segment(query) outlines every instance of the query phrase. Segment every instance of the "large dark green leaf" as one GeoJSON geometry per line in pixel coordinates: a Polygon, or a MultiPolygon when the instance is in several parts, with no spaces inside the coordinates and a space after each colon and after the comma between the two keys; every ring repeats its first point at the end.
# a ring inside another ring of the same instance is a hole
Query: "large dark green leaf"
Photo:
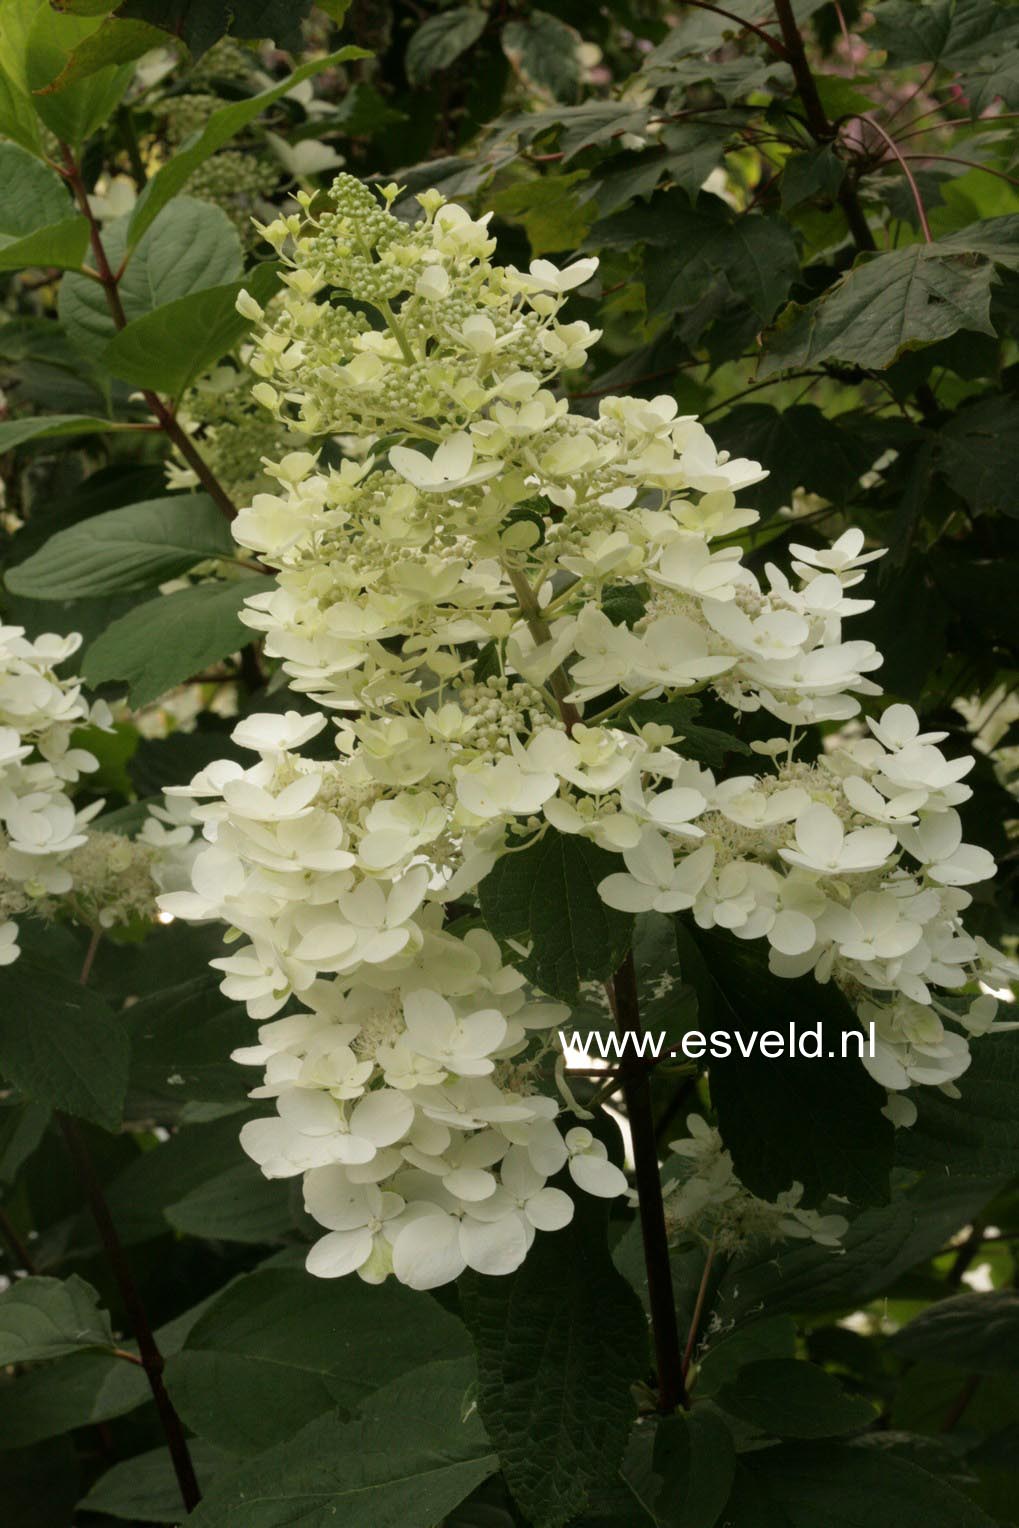
{"type": "Polygon", "coordinates": [[[528,1521],[540,1528],[560,1528],[586,1506],[597,1506],[599,1491],[615,1478],[635,1412],[630,1385],[644,1377],[648,1362],[645,1320],[636,1296],[612,1264],[605,1243],[604,1216],[589,1204],[583,1204],[567,1229],[537,1239],[521,1269],[498,1279],[469,1274],[459,1281],[464,1314],[474,1339],[479,1369],[479,1408],[511,1490],[528,1521]]]}
{"type": "Polygon", "coordinates": [[[262,1245],[282,1241],[293,1233],[295,1225],[294,1202],[299,1193],[297,1185],[283,1185],[264,1178],[253,1162],[245,1160],[206,1181],[166,1209],[166,1218],[174,1229],[185,1234],[210,1240],[262,1245]]]}
{"type": "Polygon", "coordinates": [[[127,680],[133,706],[142,706],[254,640],[253,631],[238,618],[246,598],[273,586],[271,578],[253,575],[236,581],[202,583],[139,605],[111,625],[86,651],[81,669],[90,684],[127,680]]]}
{"type": "Polygon", "coordinates": [[[405,55],[405,66],[408,79],[412,85],[423,85],[436,73],[450,66],[477,41],[486,26],[488,18],[484,8],[463,6],[445,10],[424,20],[413,32],[405,55]]]}
{"type": "Polygon", "coordinates": [[[157,499],[106,512],[53,535],[40,550],[8,574],[7,585],[14,593],[36,599],[59,600],[119,593],[154,587],[208,559],[232,558],[237,552],[226,521],[209,495],[199,493],[157,499]]]}
{"type": "Polygon", "coordinates": [[[922,1469],[874,1449],[833,1444],[800,1444],[762,1450],[742,1456],[736,1491],[729,1507],[732,1522],[742,1528],[835,1528],[911,1528],[993,1528],[992,1520],[967,1498],[922,1469]]]}
{"type": "MultiPolygon", "coordinates": [[[[239,238],[227,215],[217,206],[186,196],[177,196],[137,240],[119,283],[119,296],[128,323],[160,306],[200,290],[232,282],[242,277],[243,261],[239,238]]],[[[72,271],[60,282],[58,315],[71,343],[92,363],[118,332],[101,284],[81,274],[72,271]]],[[[104,246],[111,266],[118,269],[127,256],[132,219],[126,215],[105,224],[103,231],[104,246]]]]}
{"type": "MultiPolygon", "coordinates": [[[[162,1446],[143,1454],[122,1461],[106,1471],[79,1504],[79,1510],[124,1520],[133,1524],[152,1522],[170,1524],[179,1523],[181,1515],[181,1495],[168,1450],[162,1446]]],[[[200,1488],[206,1493],[215,1476],[235,1464],[232,1456],[198,1439],[190,1439],[189,1451],[200,1488]]]]}
{"type": "Polygon", "coordinates": [[[948,420],[940,436],[940,459],[949,482],[962,499],[976,511],[1019,515],[1019,502],[1016,495],[1014,442],[1019,434],[1019,401],[1011,397],[990,395],[959,411],[948,420]]]}
{"type": "Polygon", "coordinates": [[[653,1509],[655,1522],[663,1528],[712,1528],[724,1521],[723,1513],[732,1486],[736,1458],[732,1434],[717,1410],[712,1405],[698,1405],[688,1412],[644,1421],[633,1437],[624,1470],[640,1499],[653,1509]]]}
{"type": "Polygon", "coordinates": [[[609,978],[619,966],[632,935],[633,918],[607,907],[598,896],[597,884],[617,868],[617,858],[582,838],[549,830],[540,841],[528,849],[502,857],[479,887],[479,901],[486,924],[495,936],[504,940],[519,939],[532,943],[529,956],[519,964],[545,992],[563,998],[575,997],[582,982],[609,978]]]}
{"type": "Polygon", "coordinates": [[[649,311],[657,315],[692,307],[721,275],[762,321],[770,319],[798,274],[799,264],[793,232],[783,220],[755,213],[736,216],[719,199],[703,195],[693,205],[685,192],[665,191],[596,225],[590,239],[594,245],[626,248],[636,243],[650,246],[644,262],[649,311]]]}
{"type": "Polygon", "coordinates": [[[961,330],[994,334],[989,315],[993,262],[975,249],[957,250],[946,243],[917,244],[879,254],[865,255],[820,298],[807,306],[789,305],[770,333],[759,370],[762,379],[782,371],[835,361],[875,369],[885,369],[905,351],[943,339],[961,330]]]}
{"type": "Polygon", "coordinates": [[[0,1366],[54,1358],[89,1349],[110,1349],[115,1345],[109,1315],[100,1309],[97,1291],[75,1274],[65,1280],[45,1277],[30,1277],[18,1281],[0,1295],[0,1366]]]}
{"type": "Polygon", "coordinates": [[[202,1100],[227,1103],[243,1103],[250,1083],[250,1072],[229,1059],[231,1051],[250,1042],[254,1030],[242,1004],[232,1003],[221,995],[214,972],[198,973],[177,985],[164,987],[132,1004],[124,1013],[132,1044],[130,1084],[132,1092],[163,1103],[167,1101],[202,1100]]]}
{"type": "MultiPolygon", "coordinates": [[[[286,1442],[218,1478],[188,1522],[196,1528],[293,1528],[433,1528],[498,1466],[469,1395],[474,1367],[467,1359],[430,1362],[387,1385],[362,1407],[359,1416],[349,1422],[333,1411],[308,1424],[286,1442]]],[[[367,1325],[359,1335],[369,1345],[378,1335],[367,1325]]]]}
{"type": "Polygon", "coordinates": [[[311,1420],[339,1407],[347,1415],[374,1390],[423,1363],[464,1354],[469,1345],[465,1329],[428,1295],[412,1292],[392,1281],[376,1288],[354,1277],[336,1281],[314,1279],[302,1269],[257,1272],[233,1285],[194,1327],[182,1351],[167,1367],[167,1382],[175,1403],[188,1425],[209,1441],[240,1454],[256,1453],[291,1436],[311,1420]]]}
{"type": "Polygon", "coordinates": [[[956,1365],[968,1373],[988,1374],[1013,1372],[1019,1368],[1019,1293],[1009,1288],[984,1292],[959,1294],[931,1305],[898,1331],[891,1340],[895,1350],[907,1358],[929,1360],[942,1364],[956,1365]]]}
{"type": "Polygon", "coordinates": [[[677,924],[681,964],[685,979],[708,988],[715,1005],[711,1027],[730,1031],[733,1056],[710,1062],[710,1085],[722,1135],[741,1181],[760,1197],[773,1200],[796,1180],[804,1186],[803,1204],[816,1205],[828,1195],[843,1195],[858,1205],[886,1203],[895,1132],[882,1114],[885,1092],[866,1074],[853,1041],[843,1058],[842,1035],[860,1032],[850,1008],[833,984],[821,985],[810,976],[793,981],[772,976],[759,949],[720,932],[688,929],[685,922],[677,924]],[[815,1059],[799,1055],[766,1059],[757,1047],[745,1058],[737,1048],[737,1032],[749,1047],[750,1036],[772,1030],[787,1040],[792,1025],[800,1036],[810,1029],[820,1035],[820,1055],[815,1059]]]}
{"type": "Polygon", "coordinates": [[[7,1079],[33,1100],[114,1130],[120,1123],[128,1073],[129,1043],[123,1024],[97,993],[66,976],[40,957],[25,951],[16,962],[0,971],[0,1068],[7,1079]]]}
{"type": "MultiPolygon", "coordinates": [[[[1019,1173],[1019,1033],[1004,1033],[973,1041],[971,1066],[957,1083],[962,1098],[951,1100],[932,1088],[918,1088],[916,1102],[920,1114],[916,1126],[901,1135],[898,1154],[907,1165],[921,1168],[932,1167],[955,1174],[1007,1177],[1019,1173]]],[[[1007,618],[1004,605],[999,607],[1001,620],[1007,618]]]]}
{"type": "Polygon", "coordinates": [[[747,494],[757,509],[766,514],[792,503],[793,492],[799,487],[818,494],[840,507],[855,493],[861,474],[872,465],[873,457],[869,444],[854,433],[851,420],[832,421],[815,405],[801,403],[781,412],[766,404],[739,404],[710,428],[715,444],[736,456],[745,456],[768,465],[770,475],[747,494]]]}
{"type": "Polygon", "coordinates": [[[4,141],[0,146],[0,270],[12,270],[31,265],[75,268],[82,263],[88,241],[88,225],[83,216],[76,212],[65,187],[55,173],[40,162],[36,156],[14,143],[4,141]]]}
{"type": "Polygon", "coordinates": [[[714,1397],[718,1405],[762,1431],[784,1438],[824,1438],[862,1430],[875,1419],[874,1408],[864,1399],[847,1395],[832,1376],[817,1365],[789,1358],[766,1358],[751,1362],[741,1367],[735,1377],[723,1384],[714,1397]]]}
{"type": "Polygon", "coordinates": [[[177,396],[238,342],[251,323],[237,312],[236,299],[246,288],[257,301],[265,303],[279,284],[275,266],[261,265],[241,281],[197,291],[160,306],[133,321],[117,334],[102,353],[102,363],[112,374],[133,385],[177,396]]]}

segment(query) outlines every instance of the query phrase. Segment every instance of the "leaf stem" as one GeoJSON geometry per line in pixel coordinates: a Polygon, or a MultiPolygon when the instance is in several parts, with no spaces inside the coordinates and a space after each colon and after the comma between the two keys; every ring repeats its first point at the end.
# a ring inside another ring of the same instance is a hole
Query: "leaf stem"
{"type": "Polygon", "coordinates": [[[761,40],[783,61],[787,59],[787,50],[778,40],[767,33],[763,27],[705,0],[687,0],[687,3],[696,8],[711,12],[736,23],[741,32],[748,31],[754,34],[761,40]]]}
{"type": "Polygon", "coordinates": [[[690,1368],[702,1317],[716,1252],[716,1237],[713,1233],[710,1241],[692,1315],[682,1361],[682,1375],[685,1383],[690,1368]]]}
{"type": "MultiPolygon", "coordinates": [[[[668,1414],[689,1406],[683,1372],[650,1086],[650,1073],[631,1040],[625,1047],[619,1073],[630,1126],[656,1364],[659,1411],[668,1414]]],[[[633,952],[628,954],[607,989],[618,1033],[640,1037],[643,1031],[640,1015],[633,952]]]]}
{"type": "MultiPolygon", "coordinates": [[[[126,327],[127,321],[119,288],[119,280],[124,270],[115,273],[109,263],[98,222],[91,208],[79,166],[69,145],[61,143],[62,166],[56,166],[71,189],[80,210],[87,221],[96,274],[103,288],[109,313],[118,331],[126,327]]],[[[217,477],[177,420],[171,408],[154,391],[142,389],[142,396],[161,429],[195,473],[200,483],[227,519],[234,519],[236,507],[217,477]]]]}
{"type": "Polygon", "coordinates": [[[873,113],[869,113],[857,119],[867,124],[881,137],[888,149],[900,166],[908,182],[916,208],[919,221],[925,242],[929,244],[934,242],[924,202],[913,174],[894,139],[877,121],[873,113]]]}
{"type": "MultiPolygon", "coordinates": [[[[536,596],[525,574],[506,562],[504,567],[516,595],[530,633],[536,642],[540,644],[551,641],[551,631],[541,612],[536,596]]],[[[567,698],[570,688],[568,677],[560,664],[549,677],[549,685],[568,733],[580,720],[580,714],[572,703],[567,698]]]]}
{"type": "MultiPolygon", "coordinates": [[[[183,1426],[166,1389],[163,1379],[164,1359],[157,1342],[141,1295],[113,1220],[106,1196],[86,1141],[76,1121],[59,1112],[56,1118],[90,1208],[103,1249],[129,1317],[140,1355],[138,1362],[144,1367],[172,1463],[185,1510],[189,1513],[198,1505],[201,1495],[183,1426]]],[[[101,935],[94,931],[78,979],[84,986],[89,978],[101,935]]]]}

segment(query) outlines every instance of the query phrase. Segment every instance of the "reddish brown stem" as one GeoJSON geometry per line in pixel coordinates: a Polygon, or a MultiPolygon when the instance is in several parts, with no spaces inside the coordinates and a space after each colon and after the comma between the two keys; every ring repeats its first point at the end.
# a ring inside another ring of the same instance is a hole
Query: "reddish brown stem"
{"type": "Polygon", "coordinates": [[[629,953],[607,989],[618,1032],[638,1038],[626,1044],[620,1074],[631,1135],[656,1365],[659,1410],[666,1415],[689,1405],[684,1379],[650,1086],[650,1073],[637,1052],[642,1031],[633,953],[629,953]]]}
{"type": "Polygon", "coordinates": [[[878,134],[900,166],[908,182],[925,242],[932,243],[933,239],[924,203],[916,181],[897,144],[887,131],[877,122],[873,114],[868,114],[857,119],[866,123],[878,134]]]}
{"type": "Polygon", "coordinates": [[[682,1374],[685,1383],[691,1365],[704,1308],[716,1251],[716,1241],[714,1235],[709,1245],[704,1268],[698,1290],[682,1361],[682,1374]]]}
{"type": "MultiPolygon", "coordinates": [[[[116,329],[123,329],[127,323],[119,287],[120,272],[114,272],[109,263],[98,222],[91,209],[79,166],[70,147],[61,143],[62,173],[71,189],[80,210],[87,221],[96,274],[103,289],[110,314],[116,329]]],[[[143,389],[142,396],[161,429],[195,473],[200,483],[227,519],[232,519],[236,514],[236,506],[186,432],[182,429],[169,406],[153,390],[143,389]]]]}
{"type": "MultiPolygon", "coordinates": [[[[100,1240],[139,1348],[139,1362],[144,1368],[171,1459],[185,1510],[189,1513],[198,1505],[201,1495],[183,1426],[165,1387],[163,1376],[165,1362],[157,1342],[142,1298],[111,1214],[104,1190],[86,1141],[76,1121],[59,1112],[56,1119],[91,1211],[100,1240]]],[[[83,985],[87,984],[99,943],[99,933],[93,933],[78,980],[83,985]]]]}
{"type": "MultiPolygon", "coordinates": [[[[805,49],[803,39],[792,8],[791,0],[775,0],[775,8],[782,34],[786,58],[792,70],[799,95],[803,104],[808,128],[817,142],[831,142],[835,135],[834,127],[827,117],[805,49]]],[[[837,198],[854,242],[860,251],[874,251],[876,244],[857,194],[854,181],[847,176],[838,191],[837,198]]]]}

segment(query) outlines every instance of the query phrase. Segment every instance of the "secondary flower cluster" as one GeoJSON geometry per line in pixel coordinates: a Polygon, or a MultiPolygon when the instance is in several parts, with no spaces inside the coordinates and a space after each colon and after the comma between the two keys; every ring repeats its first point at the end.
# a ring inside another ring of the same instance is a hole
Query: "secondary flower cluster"
{"type": "Polygon", "coordinates": [[[875,556],[852,531],[826,551],[794,546],[793,581],[771,564],[762,585],[730,538],[758,518],[736,496],[766,475],[758,463],[731,459],[669,398],[604,397],[595,418],[574,414],[548,384],[583,361],[598,332],[559,317],[567,293],[593,279],[597,262],[496,266],[487,222],[427,191],[417,223],[399,219],[358,182],[340,176],[328,211],[316,216],[310,198],[264,231],[285,264],[285,292],[269,317],[247,296],[238,304],[255,323],[256,394],[285,427],[354,439],[357,449],[337,468],[302,450],[265,465],[278,490],[256,496],[235,520],[236,539],[277,573],[277,588],[249,599],[246,615],[297,690],[332,711],[336,746],[299,752],[330,725],[324,714],[249,717],[234,735],[259,761],[213,764],[189,786],[208,845],[195,860],[193,890],[166,898],[169,911],[227,922],[245,941],[221,961],[224,991],[269,1021],[295,996],[306,1011],[269,1022],[244,1060],[263,1065],[277,1114],[245,1128],[244,1145],[269,1174],[306,1173],[307,1209],[330,1233],[310,1254],[311,1270],[436,1285],[468,1266],[495,1273],[517,1266],[536,1230],[566,1223],[570,1200],[544,1181],[569,1161],[575,1183],[596,1193],[620,1193],[626,1182],[584,1128],[560,1132],[544,1057],[562,1007],[532,999],[482,930],[443,922],[443,904],[470,893],[499,857],[548,834],[581,835],[622,858],[598,889],[605,903],[632,912],[690,910],[698,923],[769,941],[775,971],[836,980],[881,1040],[874,1071],[896,1093],[919,1081],[950,1085],[968,1059],[965,1035],[993,1023],[993,1000],[952,997],[983,973],[984,949],[961,928],[967,885],[991,873],[990,856],[962,844],[957,812],[968,762],[948,763],[906,707],[893,707],[812,765],[796,761],[798,730],[818,722],[852,723],[882,658],[869,641],[843,639],[842,622],[871,604],[849,595],[875,556]],[[737,714],[765,710],[789,730],[765,748],[771,772],[721,780],[686,757],[666,702],[708,687],[737,714]]]}
{"type": "Polygon", "coordinates": [[[75,880],[69,862],[86,841],[86,825],[102,809],[101,801],[77,811],[67,791],[83,774],[97,769],[98,761],[88,750],[72,746],[72,730],[87,724],[108,726],[110,713],[102,701],[90,706],[83,696],[79,678],[59,678],[54,670],[80,648],[81,635],[46,634],[28,641],[22,627],[0,626],[0,964],[10,964],[19,954],[17,926],[11,916],[28,912],[45,899],[70,893],[75,880]]]}
{"type": "Polygon", "coordinates": [[[795,1182],[774,1204],[752,1194],[735,1174],[731,1154],[725,1150],[720,1134],[699,1115],[689,1115],[686,1120],[688,1136],[669,1144],[678,1157],[679,1176],[663,1183],[666,1223],[672,1241],[691,1234],[713,1242],[718,1251],[733,1252],[754,1241],[808,1240],[837,1251],[850,1222],[844,1216],[800,1208],[803,1186],[795,1182]]]}

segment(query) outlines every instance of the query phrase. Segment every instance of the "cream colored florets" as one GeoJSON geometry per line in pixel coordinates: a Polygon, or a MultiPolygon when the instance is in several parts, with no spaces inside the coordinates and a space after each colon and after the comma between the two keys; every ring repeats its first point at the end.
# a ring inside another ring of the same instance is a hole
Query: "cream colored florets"
{"type": "MultiPolygon", "coordinates": [[[[574,415],[553,390],[557,375],[582,365],[599,332],[560,315],[569,294],[595,279],[597,261],[499,267],[487,220],[425,192],[417,222],[392,213],[397,187],[377,194],[341,175],[323,212],[309,196],[263,231],[286,267],[284,298],[270,316],[244,295],[239,307],[255,324],[255,396],[277,421],[300,426],[309,444],[265,465],[273,491],[256,494],[234,522],[238,543],[277,575],[274,589],[250,598],[245,615],[293,687],[324,710],[247,717],[234,736],[258,761],[212,765],[177,794],[195,799],[204,839],[189,889],[162,899],[177,916],[222,920],[241,937],[219,961],[224,991],[260,1021],[259,1043],[237,1058],[263,1069],[275,1112],[244,1127],[243,1146],[269,1176],[304,1175],[307,1210],[328,1231],[307,1259],[312,1272],[435,1286],[470,1268],[503,1274],[520,1264],[535,1234],[567,1223],[573,1202],[545,1180],[565,1167],[579,1189],[612,1197],[627,1184],[586,1126],[560,1123],[561,1105],[534,1067],[568,1010],[528,990],[489,935],[467,922],[444,927],[443,906],[472,893],[501,857],[555,833],[589,840],[618,859],[596,890],[611,909],[676,914],[767,945],[774,973],[836,981],[878,1038],[865,1064],[888,1091],[890,1115],[909,1124],[912,1085],[951,1086],[968,1062],[968,1038],[993,1026],[993,1001],[973,994],[994,957],[964,929],[969,887],[993,873],[990,855],[961,841],[968,761],[949,761],[909,708],[893,704],[815,766],[794,762],[804,728],[856,718],[882,658],[869,641],[843,636],[843,622],[871,606],[853,593],[879,553],[852,529],[825,550],[793,545],[792,577],[770,564],[760,580],[730,538],[757,518],[737,500],[766,474],[757,462],[731,458],[669,398],[603,397],[595,419],[574,415]],[[695,693],[775,718],[783,735],[725,778],[687,757],[680,727],[631,723],[634,703],[695,693]],[[341,435],[357,447],[337,469],[315,448],[317,435],[341,435]],[[334,728],[337,753],[302,760],[302,745],[334,728]]],[[[832,1221],[802,1210],[795,1184],[774,1207],[742,1197],[718,1234],[838,1237],[832,1221]]],[[[689,1181],[671,1206],[677,1226],[691,1219],[689,1181]]],[[[704,1204],[733,1201],[731,1171],[704,1204]]]]}

